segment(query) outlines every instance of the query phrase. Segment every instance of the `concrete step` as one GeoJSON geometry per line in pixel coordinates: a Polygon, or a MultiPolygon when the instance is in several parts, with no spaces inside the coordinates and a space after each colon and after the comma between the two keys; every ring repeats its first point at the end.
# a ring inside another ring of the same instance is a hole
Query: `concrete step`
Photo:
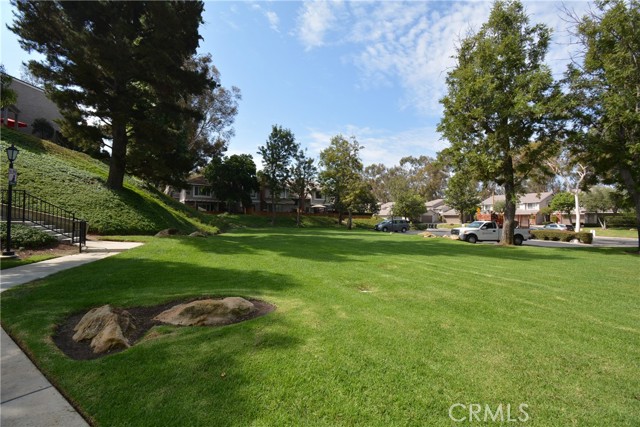
{"type": "Polygon", "coordinates": [[[23,223],[30,227],[53,236],[59,241],[63,243],[71,244],[71,238],[66,235],[65,236],[66,230],[58,228],[52,228],[56,226],[41,222],[37,223],[23,223]]]}

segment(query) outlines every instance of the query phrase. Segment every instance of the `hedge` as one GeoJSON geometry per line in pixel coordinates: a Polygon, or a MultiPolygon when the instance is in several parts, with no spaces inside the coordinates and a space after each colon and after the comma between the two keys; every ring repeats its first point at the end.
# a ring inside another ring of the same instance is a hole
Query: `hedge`
{"type": "MultiPolygon", "coordinates": [[[[11,245],[12,249],[18,248],[33,249],[48,248],[56,245],[59,241],[54,236],[39,230],[24,225],[12,223],[11,232],[11,245]]],[[[7,236],[6,222],[2,222],[0,225],[0,239],[4,248],[7,236]]]]}
{"type": "Polygon", "coordinates": [[[637,224],[635,216],[632,214],[626,213],[618,216],[614,216],[606,217],[606,222],[608,227],[621,228],[635,228],[637,224]]]}
{"type": "Polygon", "coordinates": [[[591,244],[593,239],[593,235],[589,232],[562,231],[556,230],[530,230],[531,239],[546,240],[569,242],[577,238],[581,243],[591,244]]]}

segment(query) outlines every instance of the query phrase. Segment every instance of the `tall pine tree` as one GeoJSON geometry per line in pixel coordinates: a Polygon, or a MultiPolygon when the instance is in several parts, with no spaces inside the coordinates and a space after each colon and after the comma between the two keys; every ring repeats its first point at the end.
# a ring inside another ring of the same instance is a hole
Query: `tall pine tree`
{"type": "Polygon", "coordinates": [[[291,171],[290,166],[294,159],[294,157],[300,148],[299,144],[295,141],[295,137],[291,130],[282,127],[278,125],[273,125],[269,137],[264,146],[258,147],[258,154],[262,156],[263,173],[270,190],[272,205],[272,225],[275,225],[277,208],[276,208],[281,198],[281,194],[287,189],[291,175],[291,171]]]}
{"type": "Polygon", "coordinates": [[[147,178],[159,181],[173,181],[176,177],[174,172],[189,163],[185,131],[182,124],[185,117],[198,114],[182,102],[186,96],[199,93],[212,84],[205,70],[185,67],[186,61],[195,54],[200,38],[198,31],[204,4],[200,1],[187,2],[149,1],[130,2],[100,1],[85,2],[67,1],[13,1],[17,16],[10,29],[20,37],[20,46],[28,51],[34,50],[46,56],[43,61],[29,61],[29,70],[45,83],[45,90],[60,109],[66,121],[64,129],[74,134],[92,138],[98,145],[105,138],[111,140],[111,159],[107,185],[113,189],[122,189],[125,172],[141,170],[147,178]],[[129,152],[132,157],[128,165],[129,152]]]}

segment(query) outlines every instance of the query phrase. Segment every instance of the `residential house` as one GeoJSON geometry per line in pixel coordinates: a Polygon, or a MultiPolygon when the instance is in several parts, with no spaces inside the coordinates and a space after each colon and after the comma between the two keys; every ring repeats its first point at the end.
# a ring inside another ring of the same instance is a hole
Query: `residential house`
{"type": "Polygon", "coordinates": [[[445,203],[443,199],[436,199],[425,202],[425,206],[426,210],[421,216],[420,220],[424,223],[438,223],[445,218],[442,217],[444,213],[450,210],[450,209],[445,203]]]}
{"type": "MultiPolygon", "coordinates": [[[[521,227],[528,227],[532,225],[541,224],[545,221],[545,216],[539,211],[548,206],[553,197],[553,192],[546,192],[542,193],[529,193],[519,196],[516,208],[516,219],[521,227]]],[[[505,201],[505,195],[494,195],[481,202],[481,209],[482,213],[493,213],[495,203],[499,201],[505,201]]]]}
{"type": "Polygon", "coordinates": [[[202,175],[192,175],[187,181],[188,187],[179,191],[177,199],[182,203],[204,212],[217,212],[225,210],[224,204],[215,198],[210,189],[208,181],[202,175]]]}
{"type": "MultiPolygon", "coordinates": [[[[194,174],[187,181],[187,188],[171,193],[172,197],[184,204],[205,212],[220,212],[228,210],[226,202],[218,200],[209,187],[209,183],[202,175],[194,174]]],[[[262,186],[261,191],[251,193],[252,207],[245,213],[256,212],[273,212],[272,207],[271,192],[267,186],[262,186]]],[[[307,197],[304,208],[304,212],[323,212],[330,208],[320,190],[314,190],[307,197]]],[[[297,208],[298,202],[297,195],[292,193],[289,189],[285,189],[281,194],[278,202],[275,208],[276,212],[295,212],[297,208]]],[[[234,210],[239,211],[243,210],[242,206],[237,206],[234,210]]]]}
{"type": "MultiPolygon", "coordinates": [[[[440,214],[442,219],[444,223],[449,224],[460,224],[460,212],[447,206],[444,207],[448,208],[440,214]]],[[[469,219],[468,217],[467,220],[469,219]]]]}
{"type": "MultiPolygon", "coordinates": [[[[445,205],[443,199],[436,199],[425,203],[425,211],[420,216],[419,221],[422,223],[437,223],[441,222],[442,214],[450,208],[445,205]]],[[[389,218],[393,216],[393,208],[395,204],[394,202],[388,202],[380,205],[379,208],[378,216],[384,218],[389,218]]]]}
{"type": "Polygon", "coordinates": [[[387,202],[379,205],[379,209],[377,215],[382,218],[388,218],[392,217],[393,212],[393,208],[395,204],[394,202],[387,202]]]}

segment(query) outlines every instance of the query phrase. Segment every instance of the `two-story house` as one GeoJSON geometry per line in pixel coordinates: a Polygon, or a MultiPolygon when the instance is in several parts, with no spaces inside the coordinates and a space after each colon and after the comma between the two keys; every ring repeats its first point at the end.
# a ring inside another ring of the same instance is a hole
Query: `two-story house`
{"type": "MultiPolygon", "coordinates": [[[[209,183],[203,176],[195,174],[188,179],[186,188],[172,194],[173,197],[182,203],[204,212],[222,212],[228,209],[225,202],[218,200],[209,187],[209,183]]],[[[264,184],[259,191],[251,193],[252,207],[245,213],[258,212],[273,212],[270,188],[264,184]]],[[[307,195],[303,209],[304,212],[322,212],[331,206],[326,203],[326,201],[320,190],[316,189],[307,195]]],[[[280,199],[275,207],[276,212],[295,212],[298,205],[298,196],[286,188],[280,195],[280,199]]],[[[235,211],[242,211],[242,206],[237,206],[235,211]]]]}
{"type": "MultiPolygon", "coordinates": [[[[516,208],[516,216],[515,220],[518,221],[521,227],[528,227],[537,224],[542,224],[545,219],[540,210],[548,206],[553,197],[553,192],[546,192],[542,193],[529,193],[519,196],[516,208]]],[[[481,202],[481,211],[484,213],[490,213],[494,212],[494,204],[499,201],[505,202],[505,195],[494,195],[481,202]]]]}

